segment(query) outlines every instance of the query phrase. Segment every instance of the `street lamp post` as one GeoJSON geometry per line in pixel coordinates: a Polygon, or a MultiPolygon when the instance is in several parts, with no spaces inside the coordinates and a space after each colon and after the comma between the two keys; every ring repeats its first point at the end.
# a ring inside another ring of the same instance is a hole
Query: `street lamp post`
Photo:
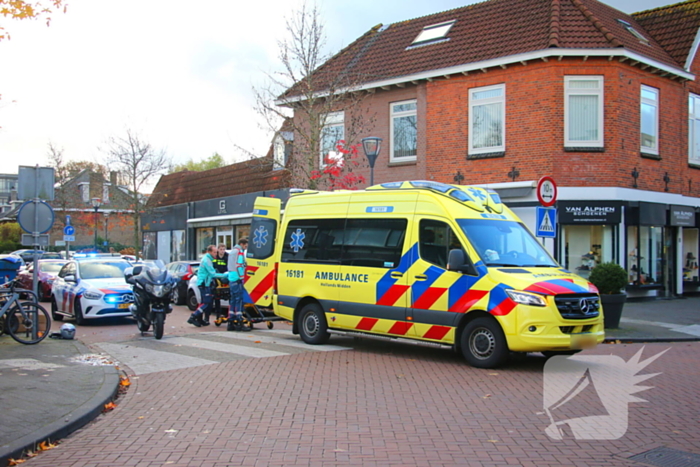
{"type": "Polygon", "coordinates": [[[98,210],[101,204],[101,199],[99,198],[92,198],[91,203],[94,209],[94,244],[95,252],[97,252],[97,238],[98,222],[97,218],[98,214],[98,210]]]}
{"type": "Polygon", "coordinates": [[[370,187],[374,184],[373,176],[373,172],[375,163],[380,151],[382,139],[378,137],[367,137],[362,139],[362,143],[363,149],[369,163],[370,167],[370,187]]]}
{"type": "Polygon", "coordinates": [[[108,251],[110,251],[108,247],[109,243],[108,236],[108,220],[110,213],[106,211],[105,211],[103,215],[104,215],[105,227],[105,247],[106,247],[108,251]]]}

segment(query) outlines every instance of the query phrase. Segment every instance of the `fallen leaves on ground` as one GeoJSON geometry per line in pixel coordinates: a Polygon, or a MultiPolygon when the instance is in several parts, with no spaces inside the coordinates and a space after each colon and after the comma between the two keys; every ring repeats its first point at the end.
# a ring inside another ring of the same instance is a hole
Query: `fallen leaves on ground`
{"type": "Polygon", "coordinates": [[[116,404],[114,402],[110,402],[104,405],[103,413],[108,412],[116,408],[116,404]]]}

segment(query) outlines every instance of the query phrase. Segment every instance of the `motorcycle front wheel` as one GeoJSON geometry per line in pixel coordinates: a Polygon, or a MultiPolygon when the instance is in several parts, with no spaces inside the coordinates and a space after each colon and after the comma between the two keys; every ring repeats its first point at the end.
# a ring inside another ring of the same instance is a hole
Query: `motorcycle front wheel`
{"type": "Polygon", "coordinates": [[[156,339],[160,339],[163,337],[164,329],[165,314],[161,312],[154,314],[153,327],[154,325],[154,336],[156,339]]]}

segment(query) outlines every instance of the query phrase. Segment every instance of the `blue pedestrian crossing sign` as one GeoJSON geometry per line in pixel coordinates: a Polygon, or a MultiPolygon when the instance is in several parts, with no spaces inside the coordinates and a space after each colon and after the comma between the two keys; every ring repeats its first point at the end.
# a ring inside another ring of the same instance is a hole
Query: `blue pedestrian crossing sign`
{"type": "Polygon", "coordinates": [[[556,238],[556,209],[552,208],[536,207],[536,236],[546,238],[556,238]]]}

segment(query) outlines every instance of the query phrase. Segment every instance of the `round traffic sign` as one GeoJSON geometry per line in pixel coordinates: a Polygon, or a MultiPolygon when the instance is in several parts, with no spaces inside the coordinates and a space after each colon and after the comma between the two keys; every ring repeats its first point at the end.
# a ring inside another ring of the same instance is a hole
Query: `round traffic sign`
{"type": "Polygon", "coordinates": [[[548,207],[552,206],[556,203],[557,197],[557,188],[556,184],[552,178],[548,176],[544,176],[538,181],[537,188],[537,196],[539,201],[543,206],[548,207]]]}
{"type": "Polygon", "coordinates": [[[19,224],[22,229],[29,233],[37,232],[41,234],[48,232],[52,228],[54,221],[54,210],[43,200],[35,201],[31,200],[25,202],[20,208],[17,215],[17,219],[19,224]]]}
{"type": "Polygon", "coordinates": [[[73,226],[71,225],[66,225],[64,228],[64,235],[70,236],[75,234],[75,230],[73,226]]]}

